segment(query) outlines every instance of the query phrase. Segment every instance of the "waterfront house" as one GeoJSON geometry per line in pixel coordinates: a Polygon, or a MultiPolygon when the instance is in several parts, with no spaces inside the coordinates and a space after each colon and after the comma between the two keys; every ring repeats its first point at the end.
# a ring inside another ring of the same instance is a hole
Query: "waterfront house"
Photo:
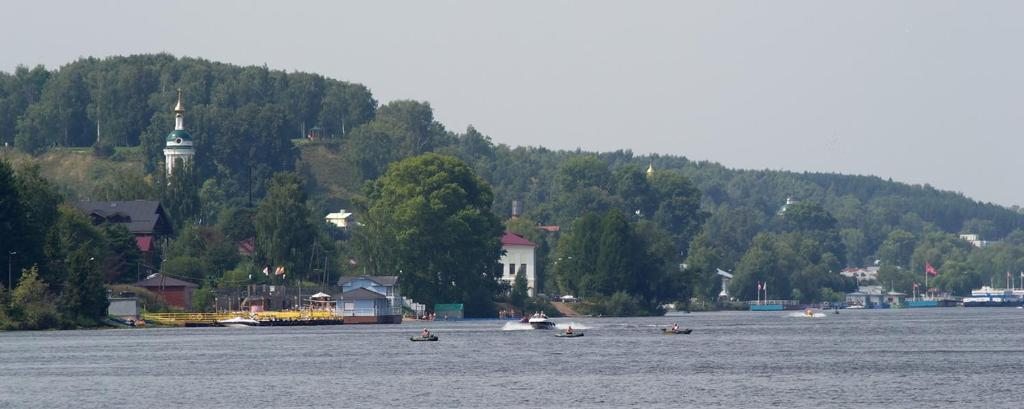
{"type": "Polygon", "coordinates": [[[515,280],[519,274],[525,275],[527,282],[528,296],[535,296],[535,281],[536,277],[535,256],[535,244],[522,236],[511,232],[505,232],[501,239],[503,254],[499,261],[502,273],[500,279],[508,283],[513,286],[515,280]]]}
{"type": "Polygon", "coordinates": [[[78,202],[75,206],[89,218],[93,225],[111,224],[124,226],[134,237],[143,258],[148,264],[152,264],[167,238],[173,234],[173,227],[167,214],[158,201],[141,200],[131,201],[88,201],[78,202]]]}
{"type": "Polygon", "coordinates": [[[342,291],[336,308],[337,314],[343,316],[346,324],[355,323],[401,323],[402,317],[402,299],[399,289],[397,276],[356,276],[339,278],[338,285],[342,291]]]}
{"type": "Polygon", "coordinates": [[[902,306],[906,298],[906,293],[891,291],[885,292],[882,286],[874,286],[859,286],[858,291],[846,294],[846,303],[852,306],[856,305],[868,308],[887,308],[891,306],[902,306]]]}
{"type": "Polygon", "coordinates": [[[144,288],[160,296],[169,306],[181,309],[187,309],[191,308],[191,301],[193,292],[199,287],[196,284],[171,277],[167,277],[160,273],[155,273],[145,277],[147,278],[136,283],[135,286],[144,288]]]}

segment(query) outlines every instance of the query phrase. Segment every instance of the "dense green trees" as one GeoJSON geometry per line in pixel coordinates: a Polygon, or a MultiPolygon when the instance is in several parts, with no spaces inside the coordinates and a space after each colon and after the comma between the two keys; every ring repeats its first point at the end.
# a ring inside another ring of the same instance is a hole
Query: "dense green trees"
{"type": "Polygon", "coordinates": [[[756,299],[757,283],[767,283],[770,297],[778,299],[795,299],[805,302],[824,301],[823,297],[837,291],[848,291],[853,289],[853,282],[841,278],[838,273],[845,265],[846,250],[839,235],[836,219],[821,207],[812,203],[802,202],[787,206],[773,221],[779,230],[759,233],[753,240],[750,247],[740,259],[730,286],[730,294],[741,299],[756,299]]]}
{"type": "MultiPolygon", "coordinates": [[[[599,300],[619,294],[617,300],[631,299],[629,311],[636,309],[650,313],[658,310],[660,303],[688,299],[691,288],[690,280],[679,271],[678,263],[680,258],[674,241],[669,234],[654,223],[646,220],[630,222],[621,210],[609,210],[602,217],[589,212],[577,219],[559,241],[555,256],[554,271],[558,287],[562,292],[599,300]]],[[[602,314],[621,315],[623,311],[612,308],[601,311],[602,314]]]]}
{"type": "Polygon", "coordinates": [[[366,214],[361,233],[357,238],[362,260],[373,274],[391,275],[396,273],[400,276],[403,294],[429,306],[439,303],[463,303],[469,316],[489,316],[495,310],[491,301],[498,288],[497,275],[494,266],[500,254],[501,222],[490,212],[493,197],[489,187],[467,165],[452,157],[426,153],[393,164],[384,175],[369,187],[366,214]]]}
{"type": "MultiPolygon", "coordinates": [[[[133,261],[139,256],[133,238],[123,229],[106,228],[102,229],[93,226],[84,215],[67,205],[58,206],[63,200],[50,183],[39,175],[38,167],[28,166],[15,173],[7,162],[0,160],[0,245],[4,246],[11,265],[12,281],[19,284],[12,294],[8,293],[11,304],[3,306],[4,311],[0,316],[0,328],[34,329],[95,325],[106,313],[107,298],[104,282],[116,280],[127,270],[134,270],[133,261]]],[[[10,285],[5,274],[3,280],[5,287],[10,285]]]]}
{"type": "MultiPolygon", "coordinates": [[[[237,286],[265,264],[286,266],[289,277],[306,278],[312,268],[310,248],[326,249],[330,271],[402,275],[406,292],[419,302],[464,301],[474,314],[485,314],[496,289],[493,280],[495,214],[506,217],[515,199],[524,211],[506,227],[537,243],[538,288],[547,294],[571,293],[599,301],[598,312],[655,311],[658,303],[715,297],[719,291],[718,268],[735,272],[733,296],[751,299],[757,282],[767,282],[772,297],[821,301],[855,285],[837,275],[843,267],[879,264],[881,284],[909,292],[927,261],[941,271],[928,285],[961,294],[978,285],[1005,280],[1006,271],[1024,271],[1024,214],[926,186],[900,184],[874,177],[770,171],[731,170],[716,164],[669,156],[635,156],[630,150],[598,153],[500,145],[472,126],[460,133],[447,131],[434,117],[429,102],[398,100],[380,107],[366,87],[307,73],[287,73],[263,67],[244,67],[160,54],[100,59],[85,58],[55,69],[18,67],[13,74],[0,73],[0,139],[22,151],[38,155],[68,147],[94,147],[94,153],[108,159],[86,172],[89,183],[69,183],[55,169],[0,164],[0,250],[10,251],[14,275],[33,264],[53,301],[82,298],[59,290],[70,281],[84,287],[86,272],[69,261],[86,246],[108,282],[130,282],[139,277],[140,258],[127,231],[95,225],[61,201],[98,200],[160,199],[179,232],[166,249],[164,273],[204,283],[204,288],[237,286]],[[164,139],[172,126],[175,88],[185,91],[185,125],[197,143],[195,160],[166,180],[162,170],[164,139]],[[321,231],[322,216],[341,207],[357,209],[358,225],[329,237],[321,231]],[[975,249],[954,234],[975,233],[998,244],[975,249]],[[238,242],[255,238],[255,256],[238,256],[238,242]],[[788,196],[800,202],[780,212],[788,196]]],[[[57,321],[84,321],[62,306],[57,321]]]]}
{"type": "Polygon", "coordinates": [[[317,238],[314,226],[310,220],[310,213],[306,205],[306,195],[300,178],[293,173],[277,173],[271,180],[267,196],[259,205],[254,216],[257,254],[257,261],[269,265],[285,267],[286,273],[291,272],[293,277],[299,276],[304,277],[308,272],[304,265],[317,238]]]}

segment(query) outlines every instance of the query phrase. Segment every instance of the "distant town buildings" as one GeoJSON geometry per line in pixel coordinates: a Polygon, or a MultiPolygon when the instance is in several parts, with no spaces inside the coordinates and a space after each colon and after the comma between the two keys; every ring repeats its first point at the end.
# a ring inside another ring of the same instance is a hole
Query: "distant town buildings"
{"type": "Polygon", "coordinates": [[[344,229],[348,228],[353,214],[351,212],[347,212],[344,208],[339,211],[340,212],[330,213],[325,216],[325,221],[338,227],[344,229]]]}
{"type": "Polygon", "coordinates": [[[778,212],[779,216],[780,215],[784,214],[789,206],[799,203],[800,202],[796,200],[791,197],[787,197],[785,203],[780,209],[778,212]]]}
{"type": "Polygon", "coordinates": [[[970,243],[975,247],[980,248],[985,247],[993,243],[988,241],[982,240],[978,234],[960,234],[959,238],[970,243]]]}
{"type": "Polygon", "coordinates": [[[870,267],[853,267],[844,269],[840,273],[842,276],[856,279],[858,283],[863,282],[875,282],[878,278],[879,266],[872,266],[870,267]]]}

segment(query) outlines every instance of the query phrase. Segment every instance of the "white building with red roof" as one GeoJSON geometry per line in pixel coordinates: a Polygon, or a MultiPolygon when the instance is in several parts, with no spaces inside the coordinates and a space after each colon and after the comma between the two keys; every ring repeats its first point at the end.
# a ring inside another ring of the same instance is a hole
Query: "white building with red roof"
{"type": "Polygon", "coordinates": [[[525,274],[527,282],[528,293],[531,297],[535,295],[536,281],[535,249],[537,245],[520,235],[510,232],[505,232],[501,239],[502,248],[505,254],[500,258],[499,262],[502,267],[501,279],[508,282],[512,285],[519,274],[525,274]]]}

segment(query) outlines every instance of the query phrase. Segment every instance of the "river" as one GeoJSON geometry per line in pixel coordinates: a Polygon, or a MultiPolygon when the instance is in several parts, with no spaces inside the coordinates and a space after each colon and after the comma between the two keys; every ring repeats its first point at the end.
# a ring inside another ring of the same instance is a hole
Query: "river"
{"type": "Polygon", "coordinates": [[[1019,407],[1024,399],[1024,310],[1004,308],[936,308],[909,310],[847,310],[811,319],[788,312],[715,312],[652,318],[591,318],[555,319],[585,331],[584,338],[556,338],[553,331],[508,329],[505,321],[489,320],[428,323],[439,342],[409,342],[424,323],[406,323],[401,325],[233,328],[158,328],[0,333],[0,408],[40,407],[181,407],[204,408],[298,407],[370,408],[545,407],[864,408],[1019,407]],[[675,322],[694,331],[689,335],[662,336],[657,327],[675,322]]]}

